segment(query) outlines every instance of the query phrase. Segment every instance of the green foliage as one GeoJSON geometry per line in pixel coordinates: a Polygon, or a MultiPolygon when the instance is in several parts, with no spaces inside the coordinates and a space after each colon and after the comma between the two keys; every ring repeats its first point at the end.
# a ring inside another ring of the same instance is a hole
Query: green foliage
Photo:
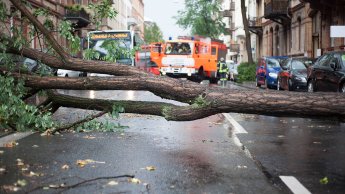
{"type": "Polygon", "coordinates": [[[119,118],[119,113],[123,113],[124,111],[124,107],[114,104],[112,107],[112,110],[109,114],[108,112],[109,116],[111,116],[113,118],[119,118]]]}
{"type": "Polygon", "coordinates": [[[117,124],[110,122],[107,120],[103,122],[97,121],[98,120],[94,120],[84,123],[76,128],[76,131],[79,132],[123,132],[125,128],[129,128],[127,126],[123,126],[119,124],[117,124]]]}
{"type": "Polygon", "coordinates": [[[198,108],[207,106],[211,103],[207,101],[201,96],[198,96],[198,98],[196,98],[192,105],[192,107],[197,108],[198,108]]]}
{"type": "Polygon", "coordinates": [[[163,34],[162,32],[156,23],[151,24],[153,25],[145,25],[144,32],[145,42],[148,44],[155,42],[163,42],[163,34]]]}
{"type": "Polygon", "coordinates": [[[7,19],[7,10],[6,5],[2,0],[0,3],[0,20],[1,22],[5,22],[7,19]]]}
{"type": "MultiPolygon", "coordinates": [[[[114,122],[109,122],[108,120],[101,122],[97,120],[91,120],[91,121],[83,123],[75,129],[79,132],[81,131],[85,131],[89,132],[93,131],[102,132],[123,132],[124,129],[129,127],[125,126],[123,126],[118,123],[118,124],[112,123],[114,122]]],[[[107,114],[112,118],[119,118],[119,113],[120,113],[124,112],[124,108],[121,106],[117,105],[113,105],[112,107],[112,111],[107,114]]]]}
{"type": "MultiPolygon", "coordinates": [[[[0,128],[14,128],[20,131],[29,130],[36,130],[43,131],[47,129],[57,127],[52,120],[50,113],[41,113],[37,107],[25,103],[21,99],[25,94],[25,88],[23,82],[16,80],[10,74],[6,75],[0,75],[0,128]]],[[[16,67],[26,67],[22,65],[23,59],[20,55],[17,61],[14,56],[4,52],[9,48],[13,46],[19,49],[30,45],[32,40],[38,36],[41,49],[45,51],[51,47],[41,34],[29,23],[30,29],[28,33],[29,37],[24,37],[23,29],[24,25],[16,25],[12,28],[8,30],[8,25],[3,25],[9,21],[10,14],[4,2],[0,0],[0,29],[6,33],[14,35],[10,37],[11,43],[5,39],[0,40],[0,59],[1,65],[11,68],[16,67]]],[[[45,27],[50,31],[57,31],[61,37],[65,38],[69,44],[68,53],[76,54],[80,49],[80,38],[74,34],[75,30],[69,21],[62,21],[55,27],[51,14],[48,9],[40,8],[36,9],[32,7],[30,3],[22,0],[23,5],[27,6],[33,13],[35,17],[39,17],[45,27]]],[[[73,11],[79,11],[82,9],[88,9],[88,12],[92,12],[92,21],[98,29],[103,18],[115,19],[117,13],[112,6],[113,0],[102,0],[95,4],[89,4],[88,8],[77,5],[68,8],[73,11]]],[[[103,47],[110,51],[105,60],[115,61],[118,56],[134,55],[135,49],[131,50],[121,48],[118,44],[114,42],[105,42],[103,47]]],[[[98,131],[116,131],[121,130],[126,127],[106,121],[102,123],[96,121],[92,121],[87,123],[83,124],[82,128],[92,128],[98,131]]],[[[45,75],[50,72],[51,69],[38,61],[38,68],[34,73],[45,75]]],[[[89,49],[84,52],[85,59],[94,59],[100,57],[98,52],[89,49]]],[[[113,118],[118,117],[119,113],[123,112],[123,108],[114,105],[113,109],[109,115],[113,118]]],[[[28,22],[27,17],[22,17],[24,23],[28,22]]],[[[20,11],[15,11],[12,16],[18,14],[20,11]]]]}
{"type": "Polygon", "coordinates": [[[221,34],[225,32],[225,25],[222,20],[222,16],[220,10],[221,5],[219,0],[185,0],[186,9],[178,11],[178,16],[175,16],[175,19],[177,19],[177,24],[185,29],[191,29],[191,33],[195,35],[208,36],[206,37],[217,38],[221,34]]]}
{"type": "Polygon", "coordinates": [[[75,4],[75,5],[65,7],[69,10],[74,11],[81,11],[83,7],[79,4],[75,4]]]}
{"type": "Polygon", "coordinates": [[[33,129],[43,131],[49,128],[51,128],[55,125],[51,118],[50,113],[40,113],[38,109],[34,106],[28,105],[20,99],[24,94],[25,89],[22,80],[15,84],[14,78],[10,76],[4,76],[0,75],[0,102],[7,102],[0,105],[0,128],[8,128],[13,127],[20,131],[35,130],[33,129]]]}
{"type": "Polygon", "coordinates": [[[70,46],[71,52],[72,54],[76,54],[80,49],[80,44],[81,40],[79,36],[73,34],[74,29],[72,26],[71,22],[67,21],[61,21],[59,25],[59,26],[58,30],[61,36],[65,38],[70,42],[70,46]]]}
{"type": "Polygon", "coordinates": [[[85,49],[83,52],[83,58],[88,60],[99,59],[100,59],[100,53],[93,49],[85,49]]]}
{"type": "Polygon", "coordinates": [[[98,29],[100,25],[103,18],[114,19],[116,18],[117,12],[112,6],[112,0],[103,0],[99,3],[96,4],[90,3],[87,8],[93,12],[92,22],[96,25],[96,29],[98,29]]]}
{"type": "Polygon", "coordinates": [[[106,56],[101,57],[101,55],[96,50],[92,49],[86,49],[83,54],[85,59],[94,60],[103,60],[112,62],[116,62],[118,58],[131,58],[134,54],[137,48],[132,49],[132,50],[128,48],[124,48],[120,46],[120,42],[112,40],[106,40],[102,43],[101,47],[108,51],[106,56]]]}
{"type": "Polygon", "coordinates": [[[46,17],[50,15],[48,10],[44,8],[38,8],[34,10],[33,15],[36,17],[41,16],[45,16],[46,17]]]}
{"type": "Polygon", "coordinates": [[[255,81],[256,69],[256,65],[254,64],[245,63],[241,63],[238,67],[237,69],[238,71],[238,82],[251,81],[255,81]]]}
{"type": "Polygon", "coordinates": [[[325,185],[329,183],[328,177],[325,177],[319,180],[320,184],[321,184],[325,185]]]}

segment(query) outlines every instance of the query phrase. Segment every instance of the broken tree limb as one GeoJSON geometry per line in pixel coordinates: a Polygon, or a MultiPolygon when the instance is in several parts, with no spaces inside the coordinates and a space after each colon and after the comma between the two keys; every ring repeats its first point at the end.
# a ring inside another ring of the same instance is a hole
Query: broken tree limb
{"type": "Polygon", "coordinates": [[[47,93],[53,101],[61,106],[85,109],[99,110],[102,111],[111,107],[115,104],[124,107],[126,113],[132,113],[154,115],[161,116],[168,120],[179,121],[189,121],[204,118],[219,113],[225,113],[232,112],[252,114],[259,114],[271,116],[306,117],[328,118],[335,117],[341,119],[345,119],[345,111],[344,107],[345,103],[344,95],[340,94],[336,95],[329,93],[321,93],[315,94],[291,92],[279,92],[273,91],[268,93],[255,90],[236,90],[225,89],[221,90],[209,91],[206,96],[198,98],[194,104],[186,106],[177,106],[172,104],[159,102],[127,101],[112,100],[92,99],[65,95],[54,92],[47,93]]]}
{"type": "Polygon", "coordinates": [[[104,115],[109,112],[107,111],[103,111],[93,115],[89,115],[89,116],[85,118],[75,122],[74,123],[63,126],[50,131],[53,134],[57,132],[73,128],[83,123],[85,123],[91,121],[104,115]]]}

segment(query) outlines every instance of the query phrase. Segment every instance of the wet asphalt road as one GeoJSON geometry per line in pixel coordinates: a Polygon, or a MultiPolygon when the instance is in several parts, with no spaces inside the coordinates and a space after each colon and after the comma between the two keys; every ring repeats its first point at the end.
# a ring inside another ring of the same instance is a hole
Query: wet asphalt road
{"type": "MultiPolygon", "coordinates": [[[[158,193],[286,193],[281,188],[271,183],[249,155],[245,153],[235,140],[231,125],[222,114],[195,121],[187,122],[169,122],[159,117],[128,114],[122,114],[120,118],[111,121],[128,127],[124,132],[114,133],[70,133],[48,137],[35,134],[18,141],[18,145],[12,148],[0,148],[0,167],[6,170],[0,174],[1,192],[7,192],[6,188],[19,180],[26,180],[27,184],[20,189],[19,193],[158,193]],[[82,181],[100,177],[117,176],[120,175],[133,175],[142,182],[138,184],[130,183],[126,178],[116,179],[118,185],[112,186],[108,184],[110,180],[98,180],[69,189],[52,189],[45,190],[41,188],[61,184],[72,185],[82,181]],[[97,162],[80,167],[76,160],[85,160],[90,159],[97,162]],[[152,171],[145,170],[149,166],[154,166],[156,170],[152,171]],[[23,165],[18,165],[18,159],[22,160],[23,165]],[[63,169],[63,165],[68,165],[69,169],[63,169]]],[[[119,91],[115,92],[105,91],[60,91],[72,95],[86,96],[91,98],[132,99],[161,101],[162,99],[148,92],[130,91],[119,91]]],[[[75,109],[60,108],[54,117],[63,122],[72,122],[82,117],[87,111],[75,109]]]]}
{"type": "MultiPolygon", "coordinates": [[[[277,188],[271,185],[265,176],[252,160],[233,142],[231,131],[222,116],[214,116],[201,120],[189,122],[168,122],[158,117],[144,117],[129,115],[122,115],[122,119],[114,121],[130,127],[123,133],[87,133],[65,134],[52,137],[41,137],[38,133],[18,141],[19,145],[13,148],[2,148],[3,152],[0,162],[7,172],[1,175],[0,185],[9,185],[19,179],[25,179],[29,183],[21,190],[27,192],[40,186],[57,185],[64,183],[70,185],[84,180],[98,177],[122,175],[126,174],[133,175],[142,181],[140,184],[129,183],[126,179],[118,179],[118,185],[114,186],[106,185],[110,180],[102,180],[83,185],[74,189],[64,190],[36,190],[31,193],[54,193],[63,191],[65,193],[282,193],[277,188]],[[89,159],[101,162],[87,165],[82,168],[77,165],[75,161],[89,159]],[[22,171],[20,167],[15,164],[18,158],[22,159],[24,163],[30,165],[28,171],[22,171]],[[45,174],[39,177],[32,177],[24,176],[31,171],[45,174]],[[153,166],[157,169],[153,171],[145,170],[146,166],[153,166]],[[68,170],[61,169],[66,164],[70,166],[68,170]]],[[[81,113],[83,111],[70,109],[59,111],[77,112],[81,113]]]]}
{"type": "MultiPolygon", "coordinates": [[[[253,115],[235,114],[230,115],[246,129],[249,133],[233,135],[233,126],[221,115],[216,115],[205,119],[189,122],[168,122],[159,117],[122,114],[121,119],[113,121],[129,127],[124,133],[93,133],[65,134],[52,137],[42,137],[37,134],[30,136],[19,141],[19,145],[13,148],[0,148],[4,153],[0,155],[0,167],[6,168],[6,173],[0,175],[0,185],[9,185],[19,179],[25,179],[29,184],[20,191],[29,191],[37,187],[65,183],[69,185],[85,180],[98,177],[130,174],[141,180],[140,184],[129,183],[126,179],[118,179],[118,185],[114,186],[106,185],[110,180],[99,180],[73,189],[63,190],[47,190],[37,189],[34,193],[83,193],[290,193],[278,176],[294,176],[312,193],[344,193],[345,147],[344,139],[345,126],[337,121],[294,118],[281,118],[253,115]],[[20,167],[16,165],[16,158],[22,159],[25,164],[30,164],[29,171],[44,173],[43,176],[35,177],[25,176],[28,172],[22,171],[20,167]],[[76,161],[82,159],[91,159],[103,163],[89,164],[82,168],[77,165],[76,161]],[[319,180],[325,177],[330,181],[326,184],[321,184],[319,180]],[[144,170],[148,166],[155,166],[157,170],[151,171],[144,170]],[[60,168],[65,164],[70,165],[68,171],[60,168]],[[238,137],[244,147],[238,145],[238,137]]],[[[145,100],[154,101],[166,101],[148,92],[130,91],[119,91],[115,92],[103,91],[60,91],[63,93],[93,98],[145,100]]],[[[84,116],[86,111],[74,109],[60,109],[55,116],[63,122],[70,122],[84,116]]],[[[227,87],[240,88],[234,84],[227,87]]]]}
{"type": "MultiPolygon", "coordinates": [[[[275,183],[281,185],[283,184],[278,176],[294,176],[312,193],[318,194],[331,193],[345,193],[345,124],[337,120],[323,119],[288,118],[253,115],[238,114],[232,113],[231,115],[249,134],[237,134],[238,138],[255,159],[258,165],[262,167],[264,173],[275,183]],[[328,183],[320,183],[320,180],[327,177],[328,183]]],[[[246,86],[252,88],[256,89],[252,84],[246,86]]],[[[232,84],[231,87],[238,88],[242,88],[232,84]]]]}

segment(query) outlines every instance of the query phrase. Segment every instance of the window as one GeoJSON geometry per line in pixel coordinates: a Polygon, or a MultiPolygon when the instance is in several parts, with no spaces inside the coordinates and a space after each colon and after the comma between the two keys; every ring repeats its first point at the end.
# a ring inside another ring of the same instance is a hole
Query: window
{"type": "Polygon", "coordinates": [[[327,66],[327,62],[329,61],[330,55],[325,55],[319,59],[318,64],[320,66],[327,66]]]}
{"type": "Polygon", "coordinates": [[[217,50],[216,47],[212,47],[211,53],[212,55],[216,55],[217,54],[217,50]]]}
{"type": "Polygon", "coordinates": [[[304,63],[300,61],[295,60],[294,62],[293,60],[292,66],[292,70],[301,70],[306,69],[306,67],[304,63]]]}
{"type": "Polygon", "coordinates": [[[345,54],[342,54],[341,56],[342,64],[345,65],[345,54]]]}
{"type": "Polygon", "coordinates": [[[278,61],[279,60],[273,59],[267,59],[267,67],[270,68],[276,67],[280,67],[280,65],[278,61]]]}

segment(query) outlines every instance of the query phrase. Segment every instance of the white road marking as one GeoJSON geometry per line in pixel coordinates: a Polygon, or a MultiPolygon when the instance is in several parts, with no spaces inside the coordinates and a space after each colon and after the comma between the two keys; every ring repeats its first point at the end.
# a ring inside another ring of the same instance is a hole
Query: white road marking
{"type": "Polygon", "coordinates": [[[16,141],[23,138],[28,136],[34,133],[35,132],[18,132],[20,133],[16,133],[8,135],[4,137],[0,138],[0,147],[4,147],[4,145],[13,141],[16,141]]]}
{"type": "Polygon", "coordinates": [[[291,176],[279,176],[280,178],[288,187],[294,194],[311,194],[311,192],[306,189],[295,177],[291,176]]]}
{"type": "Polygon", "coordinates": [[[232,125],[233,125],[234,129],[233,133],[236,134],[248,134],[248,133],[234,118],[228,113],[223,113],[223,114],[232,125]]]}

